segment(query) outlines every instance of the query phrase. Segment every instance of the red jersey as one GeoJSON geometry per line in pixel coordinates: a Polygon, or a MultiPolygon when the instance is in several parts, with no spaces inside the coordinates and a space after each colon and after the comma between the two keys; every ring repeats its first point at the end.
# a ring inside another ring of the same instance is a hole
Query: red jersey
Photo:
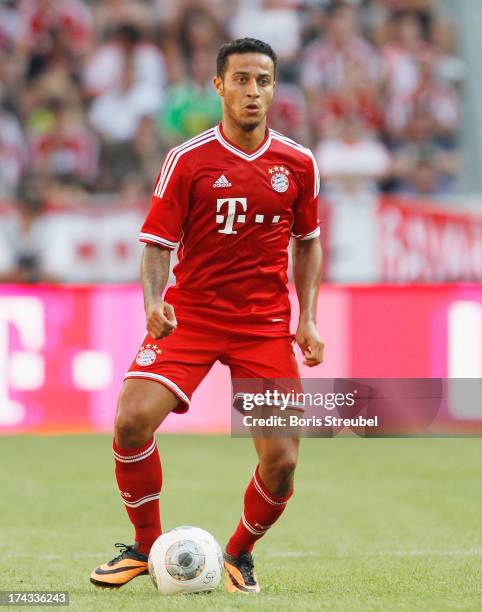
{"type": "Polygon", "coordinates": [[[315,159],[310,150],[272,130],[267,130],[265,139],[255,151],[248,153],[230,142],[223,133],[221,126],[217,126],[173,149],[168,153],[159,174],[152,198],[152,205],[140,235],[141,241],[174,250],[178,245],[179,262],[174,270],[176,285],[168,290],[165,299],[174,306],[179,324],[186,320],[227,328],[234,328],[245,333],[278,336],[289,335],[290,309],[287,285],[288,245],[291,236],[301,240],[316,239],[320,233],[317,216],[317,207],[320,179],[315,159]]]}

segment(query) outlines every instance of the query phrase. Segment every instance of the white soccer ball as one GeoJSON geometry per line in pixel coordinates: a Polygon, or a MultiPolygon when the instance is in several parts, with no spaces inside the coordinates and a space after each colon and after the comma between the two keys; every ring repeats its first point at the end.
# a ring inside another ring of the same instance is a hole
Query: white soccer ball
{"type": "Polygon", "coordinates": [[[189,526],[180,526],[162,534],[154,543],[150,552],[148,561],[149,573],[156,589],[164,595],[210,591],[217,587],[221,579],[224,565],[222,552],[218,543],[210,533],[201,528],[189,526]]]}

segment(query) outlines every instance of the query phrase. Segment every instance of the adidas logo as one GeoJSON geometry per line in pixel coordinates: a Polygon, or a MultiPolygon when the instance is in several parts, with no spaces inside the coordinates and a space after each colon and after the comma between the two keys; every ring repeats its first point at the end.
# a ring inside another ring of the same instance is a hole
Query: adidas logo
{"type": "Polygon", "coordinates": [[[232,186],[231,182],[228,181],[228,180],[223,173],[215,182],[214,181],[213,188],[227,188],[232,186]]]}

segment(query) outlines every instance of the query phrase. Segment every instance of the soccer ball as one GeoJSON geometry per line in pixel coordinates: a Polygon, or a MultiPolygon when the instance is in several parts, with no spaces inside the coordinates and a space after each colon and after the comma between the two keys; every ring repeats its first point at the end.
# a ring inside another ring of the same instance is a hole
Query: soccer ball
{"type": "Polygon", "coordinates": [[[219,544],[210,533],[201,528],[189,526],[180,526],[162,534],[154,543],[150,552],[148,562],[149,573],[156,589],[163,595],[170,595],[184,593],[194,593],[204,591],[210,591],[216,588],[221,580],[223,569],[223,556],[219,544]]]}

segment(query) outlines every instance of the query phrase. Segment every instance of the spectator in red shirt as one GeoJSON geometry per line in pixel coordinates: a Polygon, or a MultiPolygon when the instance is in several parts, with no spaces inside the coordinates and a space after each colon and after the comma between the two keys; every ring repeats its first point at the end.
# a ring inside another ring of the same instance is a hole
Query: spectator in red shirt
{"type": "Polygon", "coordinates": [[[48,43],[48,39],[52,31],[61,31],[68,42],[68,46],[74,54],[83,54],[88,50],[92,40],[93,28],[92,16],[88,5],[81,0],[23,0],[20,4],[19,11],[21,44],[31,50],[37,49],[43,45],[48,43]]]}
{"type": "Polygon", "coordinates": [[[382,69],[381,59],[378,53],[359,33],[360,24],[357,7],[346,5],[339,5],[334,8],[328,21],[328,29],[326,37],[320,37],[308,46],[305,52],[301,77],[301,81],[311,109],[323,103],[322,94],[326,92],[338,92],[346,85],[347,73],[353,65],[358,66],[363,73],[363,78],[365,82],[376,88],[381,85],[382,69]]]}

